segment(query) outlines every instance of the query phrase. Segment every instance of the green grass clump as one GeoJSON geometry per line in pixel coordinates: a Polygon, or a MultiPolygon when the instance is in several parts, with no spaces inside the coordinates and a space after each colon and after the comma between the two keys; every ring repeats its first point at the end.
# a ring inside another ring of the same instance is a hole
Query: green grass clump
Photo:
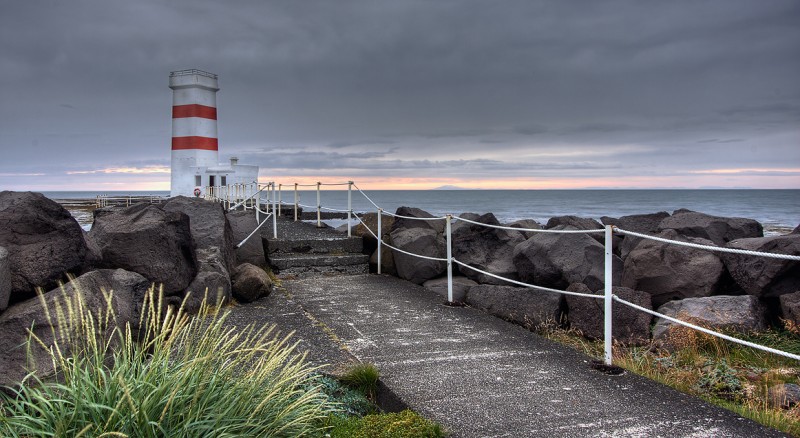
{"type": "Polygon", "coordinates": [[[114,318],[111,293],[104,293],[106,308],[93,313],[84,303],[83,294],[77,290],[71,297],[64,293],[56,308],[49,311],[57,316],[49,322],[59,329],[52,336],[58,341],[50,348],[32,333],[28,348],[45,347],[52,359],[56,373],[55,379],[43,380],[31,373],[12,396],[1,395],[0,437],[58,436],[83,437],[119,436],[152,437],[292,436],[317,435],[330,410],[327,399],[320,391],[315,372],[295,350],[296,344],[290,344],[288,336],[277,336],[274,327],[237,329],[224,326],[227,313],[205,307],[198,318],[189,317],[179,309],[161,307],[161,296],[151,289],[145,300],[137,331],[128,323],[119,328],[114,318]]]}
{"type": "Polygon", "coordinates": [[[374,399],[377,389],[380,375],[379,371],[375,365],[367,363],[360,363],[349,368],[339,379],[342,383],[367,395],[369,398],[374,399]]]}
{"type": "Polygon", "coordinates": [[[409,410],[405,410],[399,413],[372,414],[364,417],[349,417],[345,418],[331,417],[329,424],[332,428],[328,433],[331,438],[439,438],[445,436],[442,427],[409,410]]]}

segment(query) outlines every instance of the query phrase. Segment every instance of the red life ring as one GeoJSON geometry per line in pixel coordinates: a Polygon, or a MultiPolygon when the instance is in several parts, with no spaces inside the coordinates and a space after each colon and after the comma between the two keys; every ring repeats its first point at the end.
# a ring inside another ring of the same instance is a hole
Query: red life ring
{"type": "Polygon", "coordinates": [[[194,191],[194,196],[196,197],[200,197],[201,193],[201,189],[199,188],[195,188],[194,191]]]}

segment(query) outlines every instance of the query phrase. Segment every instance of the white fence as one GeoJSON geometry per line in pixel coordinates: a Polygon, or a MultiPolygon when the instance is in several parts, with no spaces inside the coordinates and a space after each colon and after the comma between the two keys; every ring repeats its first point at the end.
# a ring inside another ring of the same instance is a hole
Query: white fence
{"type": "MultiPolygon", "coordinates": [[[[356,218],[377,241],[378,274],[381,273],[381,252],[384,246],[390,249],[410,256],[447,263],[448,301],[453,302],[453,264],[472,270],[514,285],[541,291],[604,300],[604,362],[611,366],[613,357],[612,326],[612,305],[614,301],[626,306],[695,330],[746,346],[800,361],[800,355],[795,354],[752,343],[650,310],[622,299],[613,293],[612,269],[613,257],[612,237],[614,233],[648,239],[668,244],[686,246],[707,251],[731,253],[757,257],[764,257],[800,261],[800,256],[752,251],[682,242],[621,229],[612,225],[608,225],[603,229],[577,230],[530,229],[486,224],[450,215],[427,218],[403,216],[385,211],[351,181],[343,183],[325,184],[319,182],[315,184],[294,184],[294,220],[298,220],[298,208],[316,209],[317,215],[317,225],[321,227],[321,211],[329,211],[347,213],[347,233],[351,236],[352,216],[356,218]],[[578,293],[535,285],[503,277],[477,268],[457,259],[452,256],[452,225],[456,220],[478,226],[522,232],[570,234],[604,234],[604,295],[578,293]],[[415,254],[393,246],[383,241],[382,218],[383,214],[403,219],[426,221],[445,221],[446,254],[445,258],[415,254]],[[354,188],[377,210],[377,230],[371,230],[362,219],[352,211],[352,192],[354,188]],[[322,208],[321,195],[321,186],[348,186],[347,209],[322,208]],[[316,187],[316,205],[303,205],[298,202],[298,191],[299,187],[316,187]]],[[[249,207],[264,214],[269,214],[273,219],[273,234],[277,239],[277,228],[274,211],[280,206],[281,184],[277,185],[277,196],[275,183],[269,183],[263,187],[257,186],[256,194],[228,208],[235,208],[247,204],[248,200],[254,200],[249,207]],[[260,193],[267,190],[272,207],[271,212],[267,213],[260,210],[260,193]]]]}

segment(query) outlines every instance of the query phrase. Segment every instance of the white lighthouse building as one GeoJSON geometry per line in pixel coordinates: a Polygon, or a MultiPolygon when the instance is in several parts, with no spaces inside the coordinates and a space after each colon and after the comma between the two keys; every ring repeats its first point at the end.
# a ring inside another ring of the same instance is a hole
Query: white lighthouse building
{"type": "Polygon", "coordinates": [[[257,182],[259,166],[238,164],[237,157],[231,157],[229,163],[220,164],[218,149],[216,95],[219,89],[217,75],[200,70],[193,69],[170,72],[169,87],[173,90],[171,162],[171,196],[203,196],[207,187],[217,187],[235,184],[257,182]]]}

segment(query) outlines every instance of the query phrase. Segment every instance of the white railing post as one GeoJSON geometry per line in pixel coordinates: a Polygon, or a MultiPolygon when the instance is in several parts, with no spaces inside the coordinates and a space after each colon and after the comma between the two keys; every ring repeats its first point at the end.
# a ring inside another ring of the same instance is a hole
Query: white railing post
{"type": "Polygon", "coordinates": [[[320,192],[321,188],[321,182],[317,182],[317,227],[321,229],[321,196],[320,192]]]}
{"type": "Polygon", "coordinates": [[[352,189],[353,181],[348,181],[348,191],[347,226],[347,231],[348,237],[352,237],[351,225],[352,207],[352,189]]]}
{"type": "Polygon", "coordinates": [[[382,209],[378,207],[377,216],[377,273],[380,274],[382,273],[382,256],[381,252],[382,248],[382,209]]]}
{"type": "Polygon", "coordinates": [[[452,303],[454,301],[453,296],[452,262],[452,238],[451,225],[452,215],[448,214],[446,217],[446,229],[447,251],[447,275],[448,297],[448,302],[452,303]]]}
{"type": "Polygon", "coordinates": [[[278,184],[278,201],[277,199],[278,205],[278,214],[279,216],[281,215],[282,205],[281,207],[282,201],[282,184],[278,184]]]}
{"type": "Polygon", "coordinates": [[[296,222],[298,219],[298,183],[294,183],[294,221],[296,222]]]}
{"type": "MultiPolygon", "coordinates": [[[[276,206],[275,204],[276,200],[274,196],[272,198],[273,205],[272,203],[272,208],[273,230],[273,238],[276,239],[278,238],[277,225],[277,215],[275,214],[276,210],[275,211],[276,206]]],[[[271,182],[273,191],[274,193],[275,187],[275,183],[271,182]]]]}
{"type": "Polygon", "coordinates": [[[612,236],[613,232],[612,225],[606,225],[605,230],[605,246],[604,277],[604,355],[605,365],[612,365],[612,360],[613,356],[612,345],[613,338],[612,337],[612,289],[613,285],[612,274],[613,251],[612,244],[612,236]]]}
{"type": "Polygon", "coordinates": [[[260,218],[260,209],[258,208],[258,204],[257,202],[255,211],[256,219],[256,224],[260,224],[261,223],[260,218]]]}

